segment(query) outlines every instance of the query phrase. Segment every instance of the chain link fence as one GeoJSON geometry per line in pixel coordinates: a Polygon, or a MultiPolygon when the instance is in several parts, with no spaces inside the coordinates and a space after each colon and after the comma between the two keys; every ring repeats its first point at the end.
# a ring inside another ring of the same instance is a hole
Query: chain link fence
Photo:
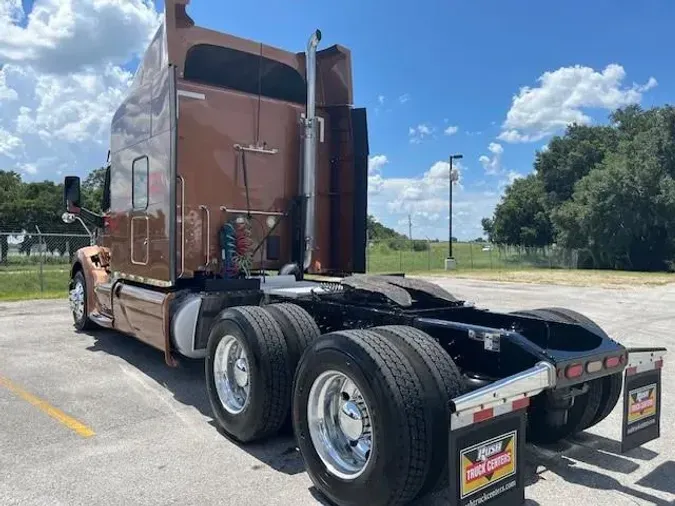
{"type": "MultiPolygon", "coordinates": [[[[484,242],[454,242],[452,246],[452,255],[456,262],[456,268],[464,270],[492,269],[496,270],[541,268],[546,269],[577,269],[579,265],[579,251],[560,248],[554,246],[538,248],[500,246],[484,242]]],[[[431,272],[445,269],[445,261],[450,252],[448,242],[422,240],[404,241],[398,240],[370,241],[367,250],[367,268],[369,272],[377,273],[386,272],[431,272]]]]}
{"type": "Polygon", "coordinates": [[[42,231],[38,226],[34,230],[0,231],[0,299],[16,299],[51,296],[65,296],[67,292],[70,266],[75,253],[79,248],[91,245],[93,240],[87,233],[53,233],[42,231]]]}
{"type": "MultiPolygon", "coordinates": [[[[67,291],[69,271],[75,252],[80,248],[92,244],[95,239],[75,224],[70,226],[72,233],[45,231],[36,226],[31,230],[21,229],[13,231],[7,229],[0,224],[0,299],[20,299],[50,296],[65,296],[67,291]]],[[[533,268],[552,269],[575,269],[579,267],[579,256],[577,251],[553,247],[535,248],[504,247],[483,242],[454,242],[452,250],[457,269],[466,270],[492,269],[496,270],[533,268]]],[[[448,243],[428,240],[369,241],[367,249],[367,270],[372,273],[397,272],[424,272],[443,271],[449,252],[448,243]]]]}

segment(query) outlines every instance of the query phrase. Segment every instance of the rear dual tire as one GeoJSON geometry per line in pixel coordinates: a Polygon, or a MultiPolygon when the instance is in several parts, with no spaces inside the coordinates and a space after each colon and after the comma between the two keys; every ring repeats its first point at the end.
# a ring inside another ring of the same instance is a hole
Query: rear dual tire
{"type": "Polygon", "coordinates": [[[288,400],[291,392],[292,377],[287,346],[281,329],[277,323],[263,308],[253,306],[229,308],[221,312],[211,329],[208,341],[205,367],[207,391],[212,410],[218,424],[228,435],[239,442],[247,443],[274,435],[281,427],[289,412],[288,400]]]}
{"type": "Polygon", "coordinates": [[[305,310],[293,304],[275,304],[262,307],[254,306],[227,308],[219,314],[211,329],[208,341],[205,368],[208,398],[218,425],[231,437],[245,444],[291,430],[290,413],[293,374],[299,359],[308,344],[319,336],[318,326],[305,310]]]}
{"type": "Polygon", "coordinates": [[[334,332],[318,338],[319,329],[308,314],[298,306],[281,304],[274,307],[238,307],[224,310],[213,325],[208,342],[206,364],[207,392],[216,421],[226,434],[238,442],[247,443],[275,435],[288,423],[289,412],[292,417],[292,426],[310,478],[321,493],[338,505],[365,504],[377,506],[406,504],[448,485],[448,401],[467,391],[459,371],[451,358],[431,336],[411,327],[388,326],[371,329],[334,332]]]}
{"type": "MultiPolygon", "coordinates": [[[[561,409],[562,406],[556,406],[556,401],[548,394],[543,394],[534,399],[531,409],[528,414],[528,439],[536,443],[552,443],[588,429],[596,425],[606,418],[613,410],[619,401],[622,387],[622,373],[617,373],[587,382],[587,392],[576,396],[573,404],[567,411],[567,415],[565,420],[552,421],[550,414],[552,410],[561,409]]],[[[566,308],[552,307],[531,310],[519,311],[512,313],[556,322],[577,324],[586,330],[604,338],[609,337],[601,327],[584,315],[566,308]]]]}
{"type": "Polygon", "coordinates": [[[363,330],[340,331],[325,335],[311,344],[303,355],[294,379],[293,421],[300,450],[303,455],[310,478],[318,489],[336,505],[367,504],[374,506],[404,504],[447,485],[448,431],[446,401],[464,391],[463,383],[452,360],[431,336],[411,327],[389,326],[363,330]],[[324,387],[327,375],[335,379],[340,375],[348,380],[344,393],[337,383],[334,391],[324,387]],[[341,450],[350,447],[355,449],[351,462],[359,464],[350,466],[350,454],[341,450]],[[350,393],[353,383],[359,396],[354,400],[350,393]]]}

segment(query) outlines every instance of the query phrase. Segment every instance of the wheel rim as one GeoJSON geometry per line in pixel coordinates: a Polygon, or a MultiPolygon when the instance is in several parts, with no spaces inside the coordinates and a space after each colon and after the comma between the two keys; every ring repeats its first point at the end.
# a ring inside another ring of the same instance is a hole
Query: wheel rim
{"type": "Polygon", "coordinates": [[[239,341],[233,335],[226,335],[219,343],[216,349],[214,361],[214,379],[217,392],[223,408],[231,414],[237,414],[243,411],[248,403],[250,387],[248,359],[245,350],[239,341]]]}
{"type": "Polygon", "coordinates": [[[333,371],[326,371],[315,380],[309,394],[307,411],[310,436],[317,453],[329,472],[342,479],[351,480],[358,478],[367,468],[373,448],[373,430],[367,403],[353,380],[341,372],[333,371]]]}
{"type": "Polygon", "coordinates": [[[69,298],[71,310],[75,316],[76,320],[81,320],[84,315],[84,295],[85,297],[83,284],[78,280],[70,291],[69,298]]]}

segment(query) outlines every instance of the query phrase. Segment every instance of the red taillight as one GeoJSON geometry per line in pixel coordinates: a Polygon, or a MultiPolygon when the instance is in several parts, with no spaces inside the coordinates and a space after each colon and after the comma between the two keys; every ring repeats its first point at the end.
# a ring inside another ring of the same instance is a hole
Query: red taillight
{"type": "Polygon", "coordinates": [[[654,362],[654,364],[655,368],[659,369],[663,367],[663,360],[661,359],[654,362]]]}
{"type": "Polygon", "coordinates": [[[575,378],[581,376],[583,373],[583,367],[581,364],[578,364],[574,365],[568,366],[565,373],[567,378],[575,378]]]}
{"type": "Polygon", "coordinates": [[[609,369],[609,368],[613,368],[618,366],[621,362],[621,357],[609,357],[605,359],[605,367],[609,369]]]}

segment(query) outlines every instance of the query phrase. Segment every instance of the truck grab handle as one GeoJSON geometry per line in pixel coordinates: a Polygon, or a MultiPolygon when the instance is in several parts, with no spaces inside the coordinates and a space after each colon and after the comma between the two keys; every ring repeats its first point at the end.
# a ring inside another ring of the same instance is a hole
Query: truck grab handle
{"type": "Polygon", "coordinates": [[[181,187],[181,271],[178,277],[180,278],[184,275],[185,271],[185,180],[181,175],[177,175],[177,179],[180,181],[181,187]]]}
{"type": "Polygon", "coordinates": [[[210,242],[210,233],[211,229],[210,222],[210,211],[207,205],[200,205],[200,210],[205,211],[206,215],[206,242],[205,263],[205,267],[209,268],[208,267],[210,260],[210,251],[211,247],[210,242]]]}

